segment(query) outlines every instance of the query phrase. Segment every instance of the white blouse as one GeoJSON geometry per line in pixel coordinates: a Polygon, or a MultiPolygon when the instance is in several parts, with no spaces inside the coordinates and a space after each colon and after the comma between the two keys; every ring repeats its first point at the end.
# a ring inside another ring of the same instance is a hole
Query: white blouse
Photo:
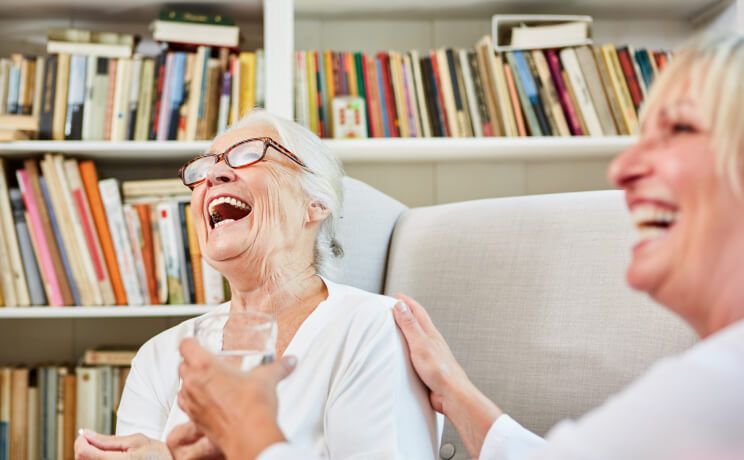
{"type": "MultiPolygon", "coordinates": [[[[391,311],[396,299],[373,294],[348,286],[336,284],[324,279],[329,296],[306,318],[287,347],[285,354],[298,357],[298,365],[292,374],[278,385],[279,405],[278,423],[291,445],[319,458],[392,459],[433,459],[437,453],[442,424],[431,408],[426,389],[417,377],[410,363],[404,339],[397,329],[391,311]]],[[[141,433],[151,438],[165,440],[173,427],[186,421],[187,417],[177,405],[179,352],[178,347],[182,339],[193,335],[194,319],[190,319],[154,337],[142,346],[133,361],[117,415],[117,435],[141,433]]],[[[236,427],[236,436],[241,430],[248,432],[251,427],[236,427]]],[[[227,303],[216,308],[226,311],[230,308],[227,303]]]]}
{"type": "Polygon", "coordinates": [[[629,460],[725,460],[744,459],[744,321],[740,321],[709,337],[680,355],[662,360],[641,378],[597,408],[575,421],[566,420],[556,425],[544,440],[524,428],[507,415],[500,416],[489,430],[480,454],[480,460],[629,460]]]}

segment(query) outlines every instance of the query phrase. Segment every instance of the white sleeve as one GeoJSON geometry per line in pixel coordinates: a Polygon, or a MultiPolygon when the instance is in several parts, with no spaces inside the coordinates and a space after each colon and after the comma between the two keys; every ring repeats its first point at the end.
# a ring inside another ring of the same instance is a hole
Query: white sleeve
{"type": "Polygon", "coordinates": [[[160,399],[157,388],[165,385],[156,385],[152,380],[158,378],[158,371],[153,369],[152,356],[147,351],[147,343],[138,353],[132,362],[132,366],[123,391],[121,401],[117,413],[116,435],[126,435],[140,433],[152,439],[160,439],[164,427],[170,410],[169,405],[160,399]]]}
{"type": "Polygon", "coordinates": [[[416,376],[408,358],[403,339],[395,325],[392,312],[387,309],[371,318],[355,322],[348,332],[348,338],[338,376],[331,385],[324,423],[329,458],[333,459],[384,460],[428,458],[436,457],[439,436],[436,416],[430,406],[427,392],[416,376]]]}
{"type": "Polygon", "coordinates": [[[258,456],[257,460],[295,460],[299,459],[308,460],[322,460],[321,457],[316,456],[308,451],[307,449],[296,448],[287,443],[277,443],[267,448],[258,456]]]}
{"type": "Polygon", "coordinates": [[[482,460],[519,460],[528,458],[529,455],[545,444],[544,440],[522,426],[505,413],[495,421],[489,430],[482,446],[479,458],[482,460]]]}

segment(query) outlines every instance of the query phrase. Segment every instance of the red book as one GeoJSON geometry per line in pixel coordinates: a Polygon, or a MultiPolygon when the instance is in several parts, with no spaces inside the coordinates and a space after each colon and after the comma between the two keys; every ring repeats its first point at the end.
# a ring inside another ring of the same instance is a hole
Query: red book
{"type": "Polygon", "coordinates": [[[657,52],[653,52],[653,56],[656,62],[658,70],[661,71],[664,67],[666,65],[667,59],[666,54],[665,56],[664,52],[656,51],[657,52]]]}
{"type": "Polygon", "coordinates": [[[545,55],[547,59],[552,79],[557,90],[560,102],[567,120],[572,135],[580,136],[584,135],[576,109],[573,105],[561,72],[561,67],[560,60],[555,49],[545,50],[545,55]]]}
{"type": "Polygon", "coordinates": [[[634,107],[638,111],[643,100],[643,95],[635,71],[630,54],[627,47],[621,47],[617,49],[617,54],[625,79],[626,80],[634,107]]]}
{"type": "Polygon", "coordinates": [[[380,133],[381,128],[379,118],[379,105],[376,81],[376,76],[374,58],[362,53],[363,71],[363,77],[366,89],[366,108],[370,126],[370,137],[382,137],[380,133]]]}
{"type": "Polygon", "coordinates": [[[159,304],[159,300],[155,262],[154,247],[152,232],[151,212],[150,205],[146,204],[136,204],[132,206],[139,216],[142,231],[143,239],[142,251],[143,263],[145,270],[148,283],[147,287],[150,298],[153,305],[159,304]]]}
{"type": "Polygon", "coordinates": [[[378,55],[382,65],[382,76],[384,95],[388,118],[388,126],[390,134],[390,137],[399,137],[399,122],[394,100],[391,80],[389,60],[389,54],[380,52],[378,55]]]}
{"type": "Polygon", "coordinates": [[[432,51],[430,54],[430,59],[432,67],[432,71],[437,91],[438,106],[440,109],[441,116],[443,120],[442,127],[442,136],[446,137],[450,136],[449,129],[449,124],[447,114],[444,103],[442,87],[440,76],[440,71],[438,67],[436,52],[432,51]]]}

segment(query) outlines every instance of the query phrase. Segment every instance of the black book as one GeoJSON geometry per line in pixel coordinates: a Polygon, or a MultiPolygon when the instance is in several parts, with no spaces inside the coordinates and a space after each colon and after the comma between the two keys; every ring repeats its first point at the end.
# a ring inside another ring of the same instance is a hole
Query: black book
{"type": "Polygon", "coordinates": [[[429,114],[429,118],[431,122],[432,133],[434,137],[442,137],[443,135],[441,115],[439,111],[441,110],[434,85],[435,85],[434,80],[433,69],[431,61],[431,57],[428,56],[421,58],[423,86],[425,91],[425,96],[427,100],[427,109],[429,114]]]}
{"type": "MultiPolygon", "coordinates": [[[[464,107],[462,97],[459,87],[455,63],[456,57],[452,48],[445,50],[448,65],[448,69],[450,76],[451,85],[453,92],[454,100],[458,119],[464,110],[464,107]]],[[[460,129],[461,126],[457,125],[460,129]]]]}
{"type": "Polygon", "coordinates": [[[182,238],[188,284],[188,290],[189,298],[183,299],[189,303],[196,304],[194,279],[190,248],[189,244],[188,231],[186,223],[186,207],[189,203],[181,202],[179,204],[178,202],[180,226],[182,234],[182,238]]]}
{"type": "Polygon", "coordinates": [[[56,88],[58,57],[57,55],[51,55],[46,58],[46,63],[44,73],[43,85],[41,89],[42,93],[41,100],[41,108],[39,118],[39,130],[38,137],[42,140],[52,140],[52,135],[56,88]]]}

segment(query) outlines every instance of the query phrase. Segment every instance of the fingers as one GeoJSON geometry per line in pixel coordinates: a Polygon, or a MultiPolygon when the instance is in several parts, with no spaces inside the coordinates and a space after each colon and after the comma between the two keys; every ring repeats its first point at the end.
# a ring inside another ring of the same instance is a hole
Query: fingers
{"type": "Polygon", "coordinates": [[[427,340],[427,335],[416,317],[411,310],[408,302],[398,302],[393,309],[394,318],[398,326],[402,332],[410,349],[417,349],[416,345],[426,340],[427,340]]]}
{"type": "Polygon", "coordinates": [[[285,356],[280,360],[270,364],[259,367],[252,372],[256,378],[260,378],[265,381],[268,385],[276,386],[279,382],[291,374],[295,368],[297,363],[296,357],[292,356],[285,356]]]}
{"type": "Polygon", "coordinates": [[[212,357],[210,353],[202,347],[201,347],[196,339],[192,338],[187,338],[182,340],[179,349],[181,355],[182,355],[184,362],[190,366],[195,366],[206,365],[212,357]]]}
{"type": "Polygon", "coordinates": [[[76,440],[74,446],[75,460],[122,460],[128,455],[124,452],[120,451],[109,451],[103,450],[91,444],[85,435],[81,434],[76,440]]]}
{"type": "Polygon", "coordinates": [[[181,460],[215,458],[220,456],[220,450],[198,429],[194,423],[189,422],[175,427],[167,439],[167,445],[172,455],[175,460],[181,460]]]}
{"type": "Polygon", "coordinates": [[[138,434],[125,436],[103,435],[91,430],[81,429],[79,434],[86,439],[89,444],[103,451],[126,451],[143,445],[148,440],[145,436],[138,434]]]}
{"type": "Polygon", "coordinates": [[[417,320],[423,329],[428,332],[438,331],[437,330],[430,317],[424,308],[414,299],[404,294],[400,293],[395,296],[395,297],[404,302],[408,307],[411,313],[417,320]]]}
{"type": "Polygon", "coordinates": [[[185,444],[190,444],[196,441],[203,436],[203,433],[199,430],[195,424],[191,422],[189,422],[175,426],[168,436],[166,442],[169,449],[172,450],[176,447],[185,444]]]}

